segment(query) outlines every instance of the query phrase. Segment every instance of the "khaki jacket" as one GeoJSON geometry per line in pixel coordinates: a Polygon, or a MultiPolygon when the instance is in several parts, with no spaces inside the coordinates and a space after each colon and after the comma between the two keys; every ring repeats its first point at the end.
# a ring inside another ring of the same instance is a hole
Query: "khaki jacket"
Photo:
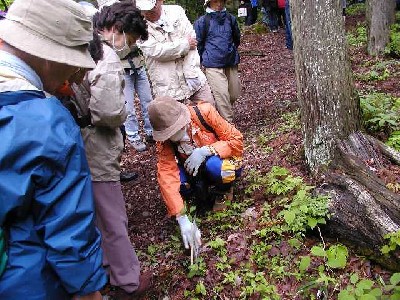
{"type": "Polygon", "coordinates": [[[85,79],[90,87],[90,94],[89,107],[91,114],[91,118],[92,126],[81,129],[83,140],[84,140],[86,153],[93,181],[120,181],[120,160],[123,148],[123,141],[121,132],[119,127],[123,124],[127,116],[125,108],[125,99],[123,94],[124,80],[124,71],[119,58],[115,52],[107,45],[103,43],[104,58],[97,63],[96,68],[86,74],[85,79]]]}
{"type": "MultiPolygon", "coordinates": [[[[193,108],[189,106],[191,117],[191,137],[198,148],[206,145],[212,145],[218,154],[222,159],[234,156],[239,157],[243,157],[243,137],[240,131],[238,130],[219,115],[216,110],[211,104],[204,102],[198,105],[200,111],[204,119],[214,130],[218,137],[218,140],[214,134],[205,129],[199,120],[193,108]]],[[[157,142],[157,176],[162,196],[166,204],[169,215],[176,215],[183,212],[184,208],[184,202],[182,197],[179,192],[180,188],[180,179],[178,167],[173,146],[169,140],[165,142],[157,142]]]]}
{"type": "Polygon", "coordinates": [[[191,50],[187,38],[189,36],[196,36],[192,25],[188,19],[182,7],[175,5],[162,5],[163,17],[166,22],[162,27],[156,23],[148,22],[149,39],[137,45],[142,49],[152,86],[155,96],[161,96],[168,95],[177,100],[187,99],[200,89],[206,82],[206,78],[200,67],[200,58],[197,49],[191,50]],[[185,80],[189,78],[198,78],[198,84],[192,91],[185,80]]]}

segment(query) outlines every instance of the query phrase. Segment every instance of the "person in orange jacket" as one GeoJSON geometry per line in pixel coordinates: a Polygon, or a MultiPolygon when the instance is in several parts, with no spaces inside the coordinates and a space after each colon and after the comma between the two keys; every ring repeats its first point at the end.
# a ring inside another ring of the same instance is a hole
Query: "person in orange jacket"
{"type": "Polygon", "coordinates": [[[243,139],[241,132],[219,115],[215,108],[207,102],[201,102],[194,106],[186,105],[179,102],[168,96],[155,98],[149,105],[149,113],[150,121],[153,127],[153,137],[156,142],[157,152],[157,160],[158,180],[162,196],[165,201],[169,216],[175,216],[179,224],[185,248],[200,243],[200,231],[193,232],[193,225],[185,213],[184,197],[194,195],[198,206],[207,206],[208,202],[213,201],[213,210],[220,210],[225,208],[224,202],[220,201],[226,192],[232,191],[232,184],[242,171],[243,139]]]}

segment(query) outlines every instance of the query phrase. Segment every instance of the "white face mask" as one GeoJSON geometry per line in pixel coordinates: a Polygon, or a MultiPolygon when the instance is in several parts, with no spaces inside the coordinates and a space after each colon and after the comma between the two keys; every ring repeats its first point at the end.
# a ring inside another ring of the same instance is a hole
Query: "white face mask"
{"type": "Polygon", "coordinates": [[[127,43],[125,32],[123,32],[124,40],[124,44],[121,48],[117,48],[115,44],[115,34],[113,31],[112,40],[112,46],[114,50],[117,54],[120,59],[122,59],[126,57],[131,51],[131,50],[127,43]]]}
{"type": "Polygon", "coordinates": [[[188,156],[192,153],[195,148],[194,144],[191,141],[190,137],[187,132],[187,128],[186,126],[180,130],[173,135],[170,139],[173,142],[177,143],[177,148],[178,152],[184,154],[188,156]]]}
{"type": "Polygon", "coordinates": [[[188,134],[187,133],[187,126],[184,127],[178,131],[173,135],[169,138],[172,142],[190,141],[190,138],[188,134]]]}

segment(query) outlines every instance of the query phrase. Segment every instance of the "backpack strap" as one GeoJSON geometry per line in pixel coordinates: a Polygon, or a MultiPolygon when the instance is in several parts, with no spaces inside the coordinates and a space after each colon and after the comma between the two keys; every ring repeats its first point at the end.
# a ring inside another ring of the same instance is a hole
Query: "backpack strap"
{"type": "Polygon", "coordinates": [[[204,128],[208,131],[212,133],[217,137],[218,137],[214,129],[206,122],[199,109],[197,105],[196,104],[193,108],[200,122],[204,128]]]}
{"type": "Polygon", "coordinates": [[[204,23],[205,22],[202,34],[202,39],[204,42],[205,44],[205,40],[209,30],[210,22],[211,17],[209,13],[206,13],[204,16],[204,21],[205,19],[204,23]]]}
{"type": "Polygon", "coordinates": [[[233,43],[234,43],[236,47],[238,47],[240,43],[240,32],[237,31],[234,25],[236,20],[235,16],[229,13],[231,26],[232,36],[233,43]]]}

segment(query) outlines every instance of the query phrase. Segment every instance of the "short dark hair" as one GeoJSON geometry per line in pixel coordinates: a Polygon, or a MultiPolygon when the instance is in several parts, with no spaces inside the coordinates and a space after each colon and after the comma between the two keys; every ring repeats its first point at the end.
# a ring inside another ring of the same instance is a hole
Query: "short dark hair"
{"type": "Polygon", "coordinates": [[[148,35],[147,24],[139,9],[133,4],[132,0],[122,0],[124,1],[117,2],[110,6],[106,6],[102,8],[100,12],[96,13],[93,18],[93,22],[94,26],[97,30],[110,29],[114,26],[120,33],[124,32],[130,34],[136,35],[142,40],[148,40],[148,35]]]}

